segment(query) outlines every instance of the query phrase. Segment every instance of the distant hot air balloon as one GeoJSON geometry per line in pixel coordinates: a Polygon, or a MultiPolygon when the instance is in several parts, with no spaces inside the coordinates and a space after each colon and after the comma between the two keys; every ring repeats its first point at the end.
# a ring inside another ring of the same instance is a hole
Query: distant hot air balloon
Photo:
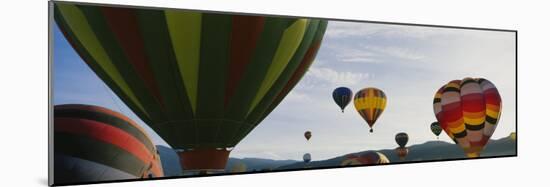
{"type": "Polygon", "coordinates": [[[517,133],[513,132],[512,133],[511,132],[509,136],[512,140],[516,140],[516,134],[517,133]]]}
{"type": "Polygon", "coordinates": [[[341,166],[346,166],[365,165],[373,165],[390,163],[389,159],[383,154],[378,152],[370,151],[366,151],[366,152],[359,154],[351,154],[347,156],[346,157],[341,163],[341,166]]]}
{"type": "Polygon", "coordinates": [[[303,160],[305,163],[309,163],[311,160],[311,154],[309,153],[307,153],[303,155],[303,160]]]}
{"type": "Polygon", "coordinates": [[[437,139],[439,139],[439,136],[442,131],[442,129],[439,123],[440,122],[433,122],[432,124],[431,122],[430,128],[434,135],[436,135],[437,139]]]}
{"type": "Polygon", "coordinates": [[[358,112],[368,124],[370,127],[370,133],[374,132],[372,128],[376,121],[380,116],[384,110],[387,102],[386,96],[384,92],[379,89],[375,88],[365,88],[356,93],[354,99],[354,103],[355,107],[358,112]]]}
{"type": "Polygon", "coordinates": [[[170,10],[103,7],[92,5],[77,5],[63,2],[54,4],[54,16],[57,24],[69,42],[98,77],[141,119],[179,153],[183,170],[224,170],[231,149],[235,146],[270,113],[295,86],[313,62],[320,45],[327,26],[327,20],[267,17],[246,15],[229,15],[214,13],[203,13],[180,10],[170,10]]]}
{"type": "Polygon", "coordinates": [[[351,101],[353,95],[351,90],[349,88],[345,87],[339,87],[335,89],[332,94],[333,98],[336,103],[341,109],[342,113],[343,113],[345,108],[351,101]]]}
{"type": "Polygon", "coordinates": [[[117,112],[98,106],[74,104],[54,106],[54,180],[54,184],[93,182],[115,180],[160,177],[164,177],[157,150],[150,138],[142,128],[129,118],[117,112]]]}
{"type": "Polygon", "coordinates": [[[462,80],[454,80],[445,85],[438,90],[435,95],[433,104],[436,117],[439,122],[441,127],[449,136],[456,143],[462,148],[468,157],[478,157],[493,133],[497,125],[500,115],[502,102],[498,91],[494,84],[485,79],[479,78],[465,78],[462,80]]]}
{"type": "Polygon", "coordinates": [[[405,132],[401,132],[395,135],[395,140],[398,145],[403,148],[404,147],[405,147],[408,142],[409,139],[408,134],[404,133],[405,132]]]}
{"type": "Polygon", "coordinates": [[[409,139],[408,134],[404,133],[405,132],[401,132],[395,135],[395,140],[399,147],[395,150],[400,159],[403,160],[408,153],[408,148],[406,148],[406,144],[407,144],[409,139]]]}
{"type": "Polygon", "coordinates": [[[304,134],[304,137],[308,140],[311,138],[312,134],[310,131],[306,131],[304,134]]]}
{"type": "Polygon", "coordinates": [[[397,154],[400,159],[400,160],[404,160],[404,159],[408,154],[409,151],[407,147],[399,147],[395,149],[396,154],[397,154]]]}
{"type": "Polygon", "coordinates": [[[247,170],[247,169],[246,165],[242,162],[237,162],[239,163],[234,164],[231,170],[231,173],[235,173],[246,172],[247,170]]]}

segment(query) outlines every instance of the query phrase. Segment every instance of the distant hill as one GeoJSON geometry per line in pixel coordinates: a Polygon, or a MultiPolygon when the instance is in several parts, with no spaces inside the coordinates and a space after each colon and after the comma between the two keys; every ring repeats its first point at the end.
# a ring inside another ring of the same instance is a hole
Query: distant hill
{"type": "MultiPolygon", "coordinates": [[[[383,153],[392,163],[412,161],[432,161],[450,159],[466,158],[463,151],[455,144],[439,141],[430,141],[420,144],[409,146],[409,155],[401,162],[393,149],[389,149],[377,150],[377,152],[383,153]]],[[[516,153],[516,141],[508,137],[497,140],[490,140],[481,154],[482,157],[492,156],[515,155],[516,153]]],[[[342,161],[344,160],[346,155],[320,161],[313,161],[307,164],[299,162],[277,168],[277,170],[294,169],[317,167],[328,167],[339,166],[342,161]]],[[[363,152],[357,152],[351,154],[361,153],[363,152]]]]}
{"type": "MultiPolygon", "coordinates": [[[[462,150],[457,145],[441,141],[429,141],[422,144],[409,146],[409,153],[405,160],[400,161],[393,149],[376,150],[386,155],[391,163],[414,161],[435,161],[445,159],[449,159],[466,158],[462,150]]],[[[240,163],[244,163],[248,171],[258,171],[275,170],[296,169],[318,167],[330,167],[339,166],[347,154],[326,160],[312,161],[306,165],[305,162],[293,160],[276,160],[257,158],[229,158],[224,171],[230,172],[234,165],[240,163]]],[[[482,157],[491,156],[516,155],[516,141],[508,137],[497,140],[490,140],[481,155],[482,157]]],[[[170,148],[163,146],[156,146],[159,150],[164,171],[167,176],[175,176],[182,172],[179,162],[179,159],[176,153],[170,148]]],[[[355,154],[365,152],[363,151],[349,154],[355,154]]]]}
{"type": "Polygon", "coordinates": [[[300,161],[292,160],[273,160],[269,159],[253,158],[245,158],[241,159],[237,158],[229,158],[228,162],[226,166],[226,171],[231,171],[231,170],[235,164],[240,163],[238,162],[243,163],[246,165],[247,171],[255,171],[270,170],[283,166],[293,164],[298,162],[300,161]]]}
{"type": "MultiPolygon", "coordinates": [[[[285,165],[289,165],[298,162],[294,160],[276,160],[256,158],[241,158],[243,159],[235,158],[229,158],[228,162],[227,162],[225,171],[231,171],[234,165],[238,163],[243,163],[246,165],[247,171],[254,171],[269,170],[277,168],[285,165]]],[[[156,145],[157,149],[161,158],[163,169],[165,176],[178,176],[182,175],[182,169],[180,165],[179,158],[174,150],[166,146],[160,145],[156,145]]],[[[186,173],[186,175],[191,175],[195,173],[186,173]]]]}

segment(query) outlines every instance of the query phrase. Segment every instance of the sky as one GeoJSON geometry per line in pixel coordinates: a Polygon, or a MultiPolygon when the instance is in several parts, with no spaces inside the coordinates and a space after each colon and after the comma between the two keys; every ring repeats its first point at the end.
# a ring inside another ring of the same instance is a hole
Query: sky
{"type": "MultiPolygon", "coordinates": [[[[409,135],[409,145],[419,144],[437,139],[428,126],[436,120],[432,108],[433,97],[438,88],[452,80],[468,77],[484,77],[496,85],[503,100],[501,117],[492,139],[498,139],[506,136],[515,131],[516,110],[515,79],[515,33],[509,32],[457,29],[351,22],[329,21],[322,45],[313,64],[303,78],[271,114],[241,141],[233,150],[230,156],[239,158],[252,157],[282,160],[286,159],[301,160],[303,154],[310,153],[313,160],[327,159],[350,153],[367,150],[390,149],[397,147],[394,138],[396,133],[405,132],[409,135]],[[332,91],[339,86],[349,87],[354,92],[367,87],[375,87],[384,91],[388,99],[386,108],[374,126],[374,133],[369,133],[369,127],[356,111],[352,102],[348,105],[343,114],[332,99],[332,91]],[[312,132],[312,138],[307,142],[302,133],[308,130],[312,132]]],[[[142,122],[88,67],[67,42],[58,28],[54,26],[53,101],[54,105],[71,103],[90,104],[106,107],[125,114],[146,128],[156,144],[168,145],[142,122]]],[[[440,136],[439,140],[452,142],[444,132],[440,136]]]]}

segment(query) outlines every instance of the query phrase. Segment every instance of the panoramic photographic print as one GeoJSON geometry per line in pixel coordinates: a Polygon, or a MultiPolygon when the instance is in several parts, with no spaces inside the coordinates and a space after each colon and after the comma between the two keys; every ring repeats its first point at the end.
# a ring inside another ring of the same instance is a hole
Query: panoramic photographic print
{"type": "Polygon", "coordinates": [[[52,181],[54,185],[61,185],[187,177],[329,168],[516,156],[516,100],[516,31],[399,24],[212,12],[156,8],[146,8],[55,2],[50,4],[51,60],[51,152],[52,181]]]}

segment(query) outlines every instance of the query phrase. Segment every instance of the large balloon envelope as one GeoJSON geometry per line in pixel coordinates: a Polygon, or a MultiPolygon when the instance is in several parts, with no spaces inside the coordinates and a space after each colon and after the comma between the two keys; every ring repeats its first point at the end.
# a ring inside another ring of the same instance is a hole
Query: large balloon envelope
{"type": "Polygon", "coordinates": [[[371,129],[370,128],[370,132],[374,132],[372,128],[376,121],[380,116],[384,110],[386,106],[387,99],[385,93],[381,90],[377,88],[373,88],[369,87],[371,88],[366,88],[361,90],[355,94],[354,100],[354,104],[357,111],[363,118],[367,123],[371,129]]]}
{"type": "Polygon", "coordinates": [[[351,101],[353,95],[352,90],[346,87],[338,87],[333,91],[332,96],[335,102],[341,109],[342,113],[343,113],[345,108],[351,101]]]}
{"type": "Polygon", "coordinates": [[[495,130],[500,116],[502,103],[501,98],[497,89],[490,81],[480,78],[465,78],[462,80],[454,80],[443,86],[436,92],[433,104],[436,117],[441,127],[449,136],[457,144],[462,148],[468,157],[478,157],[495,130]]]}
{"type": "Polygon", "coordinates": [[[439,139],[439,135],[441,134],[442,130],[441,126],[440,126],[439,122],[433,122],[432,124],[431,122],[430,128],[433,134],[436,135],[437,139],[439,139]]]}
{"type": "Polygon", "coordinates": [[[117,8],[87,5],[75,5],[67,3],[55,3],[54,16],[57,24],[73,47],[101,80],[106,83],[127,106],[156,132],[173,148],[178,150],[184,170],[223,170],[231,149],[264,119],[281,101],[298,82],[312,63],[320,46],[328,21],[313,19],[302,19],[204,13],[176,10],[117,8]]]}
{"type": "Polygon", "coordinates": [[[129,118],[117,112],[98,106],[74,104],[54,106],[54,184],[60,184],[90,182],[157,177],[164,177],[162,168],[156,148],[150,138],[142,128],[129,118]]]}
{"type": "Polygon", "coordinates": [[[395,139],[396,143],[400,146],[398,147],[404,148],[408,142],[409,139],[408,134],[404,133],[405,132],[401,132],[395,135],[395,139]]]}

